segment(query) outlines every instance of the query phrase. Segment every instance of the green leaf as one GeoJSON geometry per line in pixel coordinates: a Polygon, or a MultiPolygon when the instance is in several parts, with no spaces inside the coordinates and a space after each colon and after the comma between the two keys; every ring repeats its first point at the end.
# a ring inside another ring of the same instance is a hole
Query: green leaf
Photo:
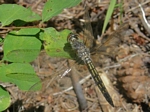
{"type": "MultiPolygon", "coordinates": [[[[33,68],[30,64],[18,63],[11,63],[13,64],[5,65],[1,66],[0,69],[1,73],[0,78],[1,81],[6,82],[10,82],[15,84],[22,90],[28,90],[35,84],[40,81],[40,80],[35,73],[33,68]]],[[[37,87],[40,87],[35,89],[39,89],[41,88],[41,84],[40,86],[37,87]]]]}
{"type": "Polygon", "coordinates": [[[0,111],[3,111],[8,108],[11,102],[11,99],[9,93],[2,88],[0,86],[0,111]]]}
{"type": "Polygon", "coordinates": [[[80,0],[48,0],[45,4],[44,8],[43,9],[42,18],[42,22],[44,22],[50,19],[60,13],[61,13],[64,8],[68,8],[76,5],[80,3],[82,1],[80,0]]]}
{"type": "MultiPolygon", "coordinates": [[[[67,58],[71,58],[69,53],[70,53],[72,49],[71,48],[70,44],[68,43],[67,42],[67,37],[70,32],[69,30],[63,30],[62,32],[58,32],[53,28],[46,28],[43,33],[40,34],[41,39],[44,41],[44,47],[48,55],[52,57],[58,57],[67,58]]],[[[74,55],[76,54],[71,54],[74,55]]]]}
{"type": "Polygon", "coordinates": [[[40,30],[36,28],[30,28],[26,29],[22,29],[18,31],[13,31],[11,32],[5,37],[3,49],[4,49],[4,56],[3,60],[6,60],[12,62],[30,62],[34,60],[38,55],[40,51],[41,46],[41,42],[36,37],[36,35],[40,30]]]}
{"type": "Polygon", "coordinates": [[[14,31],[13,34],[18,35],[33,35],[34,36],[41,31],[40,30],[39,28],[23,28],[18,31],[14,31]]]}
{"type": "Polygon", "coordinates": [[[117,0],[111,0],[110,3],[109,7],[107,11],[106,17],[105,18],[104,25],[102,30],[102,34],[105,32],[106,28],[111,17],[115,7],[116,1],[117,0]]]}
{"type": "Polygon", "coordinates": [[[37,14],[33,12],[32,11],[31,9],[27,9],[21,6],[14,4],[4,4],[0,5],[0,12],[1,16],[0,17],[0,21],[2,24],[2,26],[5,26],[10,24],[15,20],[22,20],[26,22],[31,22],[39,20],[41,20],[41,17],[37,14]]]}

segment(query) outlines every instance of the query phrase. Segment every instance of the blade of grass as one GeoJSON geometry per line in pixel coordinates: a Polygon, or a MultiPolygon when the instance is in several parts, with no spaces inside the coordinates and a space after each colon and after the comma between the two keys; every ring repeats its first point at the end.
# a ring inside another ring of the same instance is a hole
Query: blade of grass
{"type": "Polygon", "coordinates": [[[116,2],[116,0],[111,0],[110,3],[110,5],[109,5],[107,13],[105,19],[102,31],[102,34],[105,32],[106,28],[107,25],[114,10],[116,2]]]}

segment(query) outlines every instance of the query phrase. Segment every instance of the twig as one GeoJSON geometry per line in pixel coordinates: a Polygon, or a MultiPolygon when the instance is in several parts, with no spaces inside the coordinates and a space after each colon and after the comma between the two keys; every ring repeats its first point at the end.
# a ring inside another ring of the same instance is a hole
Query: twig
{"type": "Polygon", "coordinates": [[[142,22],[144,27],[150,35],[150,25],[147,20],[145,16],[145,13],[141,5],[142,4],[139,4],[140,10],[141,8],[142,16],[140,14],[139,16],[142,22]]]}

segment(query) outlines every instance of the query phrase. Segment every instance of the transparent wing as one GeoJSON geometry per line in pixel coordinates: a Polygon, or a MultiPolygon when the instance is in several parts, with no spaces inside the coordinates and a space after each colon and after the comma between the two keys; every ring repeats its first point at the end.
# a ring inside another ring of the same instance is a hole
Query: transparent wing
{"type": "Polygon", "coordinates": [[[83,17],[84,18],[79,20],[83,23],[82,29],[83,31],[83,36],[82,34],[83,38],[83,41],[85,45],[89,48],[92,48],[95,41],[94,39],[93,32],[91,25],[90,17],[89,12],[89,8],[86,4],[86,0],[83,2],[84,13],[83,17]]]}
{"type": "Polygon", "coordinates": [[[83,25],[85,25],[83,31],[84,31],[83,35],[84,33],[84,41],[85,45],[89,48],[92,48],[95,42],[94,36],[93,35],[93,31],[91,25],[89,14],[88,10],[90,9],[86,6],[85,7],[85,13],[83,19],[85,24],[83,25]]]}
{"type": "Polygon", "coordinates": [[[97,45],[94,49],[93,47],[91,52],[94,53],[99,54],[97,53],[101,54],[108,55],[112,54],[110,55],[117,53],[116,50],[115,50],[118,45],[124,40],[124,36],[127,30],[128,26],[128,24],[122,24],[119,28],[110,35],[106,37],[103,37],[99,45],[97,45]]]}

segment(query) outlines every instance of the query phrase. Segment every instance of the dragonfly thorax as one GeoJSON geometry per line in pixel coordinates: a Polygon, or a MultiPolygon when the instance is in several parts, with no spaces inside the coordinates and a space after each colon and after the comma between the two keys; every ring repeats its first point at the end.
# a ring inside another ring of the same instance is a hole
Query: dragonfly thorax
{"type": "Polygon", "coordinates": [[[76,34],[71,33],[68,37],[68,40],[71,45],[71,47],[77,52],[77,56],[80,58],[82,58],[80,59],[87,63],[90,59],[90,52],[88,48],[81,42],[78,41],[78,38],[76,34]]]}

